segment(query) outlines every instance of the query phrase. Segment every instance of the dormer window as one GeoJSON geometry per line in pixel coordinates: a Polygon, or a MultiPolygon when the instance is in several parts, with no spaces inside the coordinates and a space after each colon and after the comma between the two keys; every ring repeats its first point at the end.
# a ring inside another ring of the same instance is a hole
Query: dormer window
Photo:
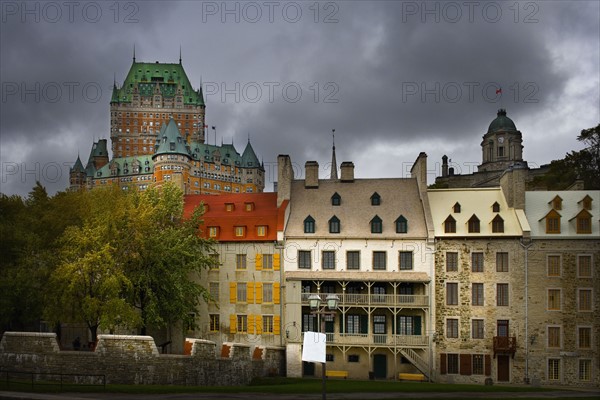
{"type": "Polygon", "coordinates": [[[480,231],[480,220],[475,216],[477,215],[474,215],[469,219],[468,224],[468,232],[471,233],[479,233],[480,231]]]}
{"type": "Polygon", "coordinates": [[[592,203],[593,199],[588,195],[587,195],[578,203],[582,203],[582,205],[583,209],[587,210],[591,210],[592,208],[592,203]]]}
{"type": "Polygon", "coordinates": [[[332,206],[340,206],[341,204],[341,196],[336,192],[331,198],[331,202],[332,206]]]}
{"type": "Polygon", "coordinates": [[[246,202],[245,205],[245,211],[250,212],[254,210],[254,203],[252,202],[246,202]]]}
{"type": "Polygon", "coordinates": [[[262,237],[266,236],[267,228],[266,226],[262,225],[261,226],[257,226],[257,236],[262,237]]]}
{"type": "Polygon", "coordinates": [[[376,192],[371,196],[371,205],[374,206],[379,206],[381,203],[381,199],[380,195],[376,192]]]}
{"type": "Polygon", "coordinates": [[[456,213],[460,213],[461,211],[461,206],[457,201],[453,207],[453,212],[456,213]]]}
{"type": "Polygon", "coordinates": [[[340,220],[334,215],[329,221],[329,233],[340,233],[340,220]]]}
{"type": "Polygon", "coordinates": [[[406,218],[401,215],[395,222],[396,226],[396,233],[407,233],[408,227],[406,218]]]}
{"type": "Polygon", "coordinates": [[[500,206],[498,202],[494,202],[494,204],[492,206],[492,211],[496,213],[500,212],[500,206]]]}
{"type": "Polygon", "coordinates": [[[234,208],[234,203],[226,203],[225,206],[225,211],[230,212],[232,212],[233,211],[235,207],[234,208]]]}
{"type": "Polygon", "coordinates": [[[492,221],[492,232],[495,233],[503,233],[504,231],[504,220],[499,216],[501,215],[496,215],[494,219],[492,221]]]}
{"type": "Polygon", "coordinates": [[[456,220],[450,215],[449,215],[444,222],[444,232],[447,233],[456,233],[456,220]]]}
{"type": "Polygon", "coordinates": [[[236,237],[244,237],[245,235],[245,226],[235,226],[234,229],[234,233],[236,237]]]}
{"type": "Polygon", "coordinates": [[[579,234],[587,234],[592,233],[591,229],[592,215],[585,209],[579,212],[573,219],[576,219],[576,232],[579,234]]]}
{"type": "Polygon", "coordinates": [[[562,199],[561,197],[557,195],[548,203],[551,204],[553,209],[556,210],[561,210],[562,208],[562,199]]]}
{"type": "Polygon", "coordinates": [[[214,226],[210,226],[209,228],[208,226],[209,236],[210,238],[214,238],[218,237],[219,229],[219,227],[214,226]]]}
{"type": "Polygon", "coordinates": [[[315,220],[310,215],[306,217],[304,221],[304,233],[315,233],[315,220]]]}
{"type": "Polygon", "coordinates": [[[555,209],[553,209],[544,217],[546,221],[546,233],[549,234],[560,234],[561,230],[560,224],[561,216],[555,209]]]}
{"type": "Polygon", "coordinates": [[[382,220],[376,215],[370,222],[371,229],[371,233],[382,233],[382,220]]]}

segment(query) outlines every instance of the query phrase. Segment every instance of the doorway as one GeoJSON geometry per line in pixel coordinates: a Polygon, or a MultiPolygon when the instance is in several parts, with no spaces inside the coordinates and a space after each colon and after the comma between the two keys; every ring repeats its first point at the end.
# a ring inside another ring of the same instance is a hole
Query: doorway
{"type": "Polygon", "coordinates": [[[509,382],[510,378],[510,357],[507,355],[497,355],[497,382],[509,382]]]}
{"type": "Polygon", "coordinates": [[[375,378],[386,379],[387,377],[387,356],[384,354],[375,354],[373,360],[373,372],[375,378]]]}
{"type": "Polygon", "coordinates": [[[303,376],[314,376],[315,374],[315,364],[312,362],[303,362],[303,376]]]}

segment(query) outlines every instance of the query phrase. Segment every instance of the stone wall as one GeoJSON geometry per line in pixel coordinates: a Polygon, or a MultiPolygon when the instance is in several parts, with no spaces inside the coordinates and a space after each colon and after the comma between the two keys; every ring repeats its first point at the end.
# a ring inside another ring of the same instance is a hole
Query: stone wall
{"type": "MultiPolygon", "coordinates": [[[[108,335],[99,335],[95,351],[60,351],[55,333],[5,332],[0,343],[0,369],[28,372],[97,375],[105,375],[107,384],[139,384],[228,386],[248,384],[255,377],[285,374],[285,352],[283,348],[275,347],[252,347],[235,343],[227,343],[229,350],[226,357],[221,357],[221,349],[217,352],[216,343],[200,339],[186,339],[186,348],[190,349],[189,355],[178,355],[160,354],[152,338],[148,336],[108,335]],[[253,353],[261,356],[253,357],[253,353]]],[[[78,377],[80,381],[88,383],[99,383],[97,379],[78,377]]]]}

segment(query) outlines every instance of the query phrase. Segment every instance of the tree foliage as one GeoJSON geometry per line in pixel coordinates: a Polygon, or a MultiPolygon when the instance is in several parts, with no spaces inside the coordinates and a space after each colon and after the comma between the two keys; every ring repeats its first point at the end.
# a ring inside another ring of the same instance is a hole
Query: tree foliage
{"type": "Polygon", "coordinates": [[[142,192],[134,190],[124,191],[116,187],[77,192],[62,192],[51,198],[39,183],[26,199],[0,195],[0,232],[2,236],[0,264],[1,291],[0,316],[4,329],[30,329],[31,322],[43,319],[50,322],[86,322],[95,341],[97,330],[138,327],[144,334],[147,327],[162,327],[184,320],[189,313],[197,313],[199,304],[210,296],[198,280],[203,269],[212,263],[213,243],[197,236],[202,210],[197,209],[190,218],[183,219],[183,192],[176,187],[168,184],[142,192]]]}

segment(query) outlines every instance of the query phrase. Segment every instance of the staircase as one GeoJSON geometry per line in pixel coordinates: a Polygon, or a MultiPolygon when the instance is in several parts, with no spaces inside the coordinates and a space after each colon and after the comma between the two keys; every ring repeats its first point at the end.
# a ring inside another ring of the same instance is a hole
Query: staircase
{"type": "Polygon", "coordinates": [[[429,367],[428,362],[421,357],[416,351],[410,348],[400,348],[400,353],[407,359],[429,379],[429,367]]]}

